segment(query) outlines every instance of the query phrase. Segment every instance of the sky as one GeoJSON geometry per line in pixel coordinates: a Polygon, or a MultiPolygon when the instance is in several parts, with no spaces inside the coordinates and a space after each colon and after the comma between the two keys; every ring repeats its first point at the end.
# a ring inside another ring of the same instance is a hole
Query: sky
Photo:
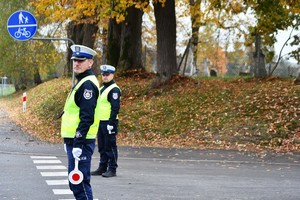
{"type": "MultiPolygon", "coordinates": [[[[289,37],[291,30],[292,29],[289,29],[285,31],[279,31],[277,37],[277,41],[274,46],[276,54],[279,55],[281,49],[286,41],[289,37]]],[[[283,48],[282,55],[286,55],[287,54],[293,50],[297,48],[296,47],[292,47],[288,45],[283,48]]],[[[293,31],[293,34],[291,35],[300,34],[300,31],[293,31]]],[[[288,61],[295,63],[297,63],[297,61],[293,59],[291,59],[288,61]]],[[[287,42],[291,42],[293,40],[291,39],[287,42]]]]}

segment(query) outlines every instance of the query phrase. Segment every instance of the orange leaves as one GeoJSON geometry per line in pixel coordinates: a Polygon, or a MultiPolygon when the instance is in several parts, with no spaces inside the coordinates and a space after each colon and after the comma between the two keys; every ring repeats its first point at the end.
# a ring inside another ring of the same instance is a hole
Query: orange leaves
{"type": "Polygon", "coordinates": [[[37,16],[41,16],[45,17],[48,21],[53,22],[63,22],[68,19],[75,20],[80,20],[84,18],[94,17],[96,17],[92,19],[95,20],[97,15],[99,14],[97,8],[99,2],[94,0],[80,0],[72,1],[66,0],[62,1],[50,0],[35,0],[30,3],[30,5],[35,6],[37,16]]]}

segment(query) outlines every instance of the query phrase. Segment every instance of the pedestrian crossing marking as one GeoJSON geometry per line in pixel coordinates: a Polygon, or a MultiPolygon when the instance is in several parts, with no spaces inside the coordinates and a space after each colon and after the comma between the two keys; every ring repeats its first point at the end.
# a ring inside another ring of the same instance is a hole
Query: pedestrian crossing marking
{"type": "Polygon", "coordinates": [[[57,159],[57,157],[55,156],[29,156],[33,159],[57,159]]]}
{"type": "Polygon", "coordinates": [[[63,163],[59,160],[34,160],[32,161],[36,164],[48,164],[53,163],[51,164],[63,163]]]}
{"type": "MultiPolygon", "coordinates": [[[[36,166],[37,169],[42,171],[40,173],[42,177],[54,177],[52,178],[59,177],[66,177],[66,179],[45,180],[46,184],[50,186],[53,186],[60,187],[58,186],[65,187],[69,185],[67,168],[63,165],[51,165],[54,164],[61,164],[62,162],[55,156],[30,156],[33,161],[34,164],[40,164],[36,166]],[[43,171],[43,170],[47,170],[48,171],[43,171]],[[62,171],[57,171],[57,170],[61,170],[62,171]]],[[[62,189],[57,188],[53,188],[52,190],[55,196],[56,195],[60,195],[58,200],[75,200],[75,198],[73,198],[73,192],[68,188],[60,188],[62,189]],[[71,196],[68,195],[72,195],[72,196],[71,198],[71,196]]],[[[95,199],[93,200],[97,200],[99,199],[95,199]]]]}
{"type": "Polygon", "coordinates": [[[66,171],[62,171],[64,172],[40,172],[43,177],[47,177],[60,176],[68,176],[68,172],[66,171]]]}
{"type": "Polygon", "coordinates": [[[57,166],[50,165],[47,165],[43,166],[36,166],[37,169],[42,170],[46,170],[44,169],[48,170],[61,169],[67,169],[65,166],[61,165],[55,165],[57,166]]]}
{"type": "Polygon", "coordinates": [[[34,164],[39,164],[35,166],[40,172],[41,176],[44,177],[52,178],[55,180],[45,180],[45,181],[48,186],[52,186],[57,188],[53,188],[52,189],[54,195],[59,195],[59,199],[65,200],[70,199],[74,196],[73,195],[72,191],[68,188],[69,182],[67,176],[68,178],[68,173],[67,168],[63,165],[61,164],[62,162],[55,156],[30,156],[33,161],[34,164]],[[65,177],[65,179],[54,179],[57,177],[65,177]],[[64,188],[58,188],[57,187],[66,187],[64,188]]]}
{"type": "Polygon", "coordinates": [[[64,180],[46,180],[46,183],[49,185],[68,185],[69,183],[67,179],[62,179],[64,180]]]}
{"type": "Polygon", "coordinates": [[[57,195],[69,194],[73,194],[71,190],[69,189],[53,189],[54,194],[57,195]]]}

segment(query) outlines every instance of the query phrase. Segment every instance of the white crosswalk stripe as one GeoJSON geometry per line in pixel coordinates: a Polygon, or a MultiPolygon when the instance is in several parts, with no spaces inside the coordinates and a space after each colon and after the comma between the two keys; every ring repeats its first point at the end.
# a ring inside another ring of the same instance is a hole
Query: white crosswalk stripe
{"type": "Polygon", "coordinates": [[[57,157],[55,156],[31,156],[32,159],[57,159],[57,157]]]}
{"type": "Polygon", "coordinates": [[[61,161],[59,160],[34,160],[32,161],[36,164],[54,164],[61,163],[61,161]]]}
{"type": "Polygon", "coordinates": [[[73,194],[71,190],[67,189],[53,189],[54,194],[58,195],[67,194],[73,194]]]}
{"type": "Polygon", "coordinates": [[[62,176],[66,176],[67,177],[68,176],[68,172],[66,171],[62,171],[64,172],[40,172],[42,176],[47,177],[51,177],[62,176]]]}
{"type": "Polygon", "coordinates": [[[56,165],[54,166],[50,165],[46,165],[44,166],[36,166],[37,169],[43,170],[47,169],[45,170],[51,169],[49,170],[62,169],[67,169],[65,166],[61,165],[56,165]]]}
{"type": "Polygon", "coordinates": [[[64,180],[46,180],[46,183],[49,185],[68,185],[68,180],[66,179],[62,179],[64,180]]]}

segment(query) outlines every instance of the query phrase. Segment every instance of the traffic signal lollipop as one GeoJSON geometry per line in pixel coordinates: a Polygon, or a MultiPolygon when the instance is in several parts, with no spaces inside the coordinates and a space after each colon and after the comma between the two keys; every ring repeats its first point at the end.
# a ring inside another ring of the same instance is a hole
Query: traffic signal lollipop
{"type": "Polygon", "coordinates": [[[68,178],[71,183],[75,185],[77,185],[81,183],[83,179],[83,175],[81,171],[79,169],[78,171],[78,166],[79,162],[76,158],[75,160],[75,166],[74,170],[72,170],[69,174],[68,178]]]}

